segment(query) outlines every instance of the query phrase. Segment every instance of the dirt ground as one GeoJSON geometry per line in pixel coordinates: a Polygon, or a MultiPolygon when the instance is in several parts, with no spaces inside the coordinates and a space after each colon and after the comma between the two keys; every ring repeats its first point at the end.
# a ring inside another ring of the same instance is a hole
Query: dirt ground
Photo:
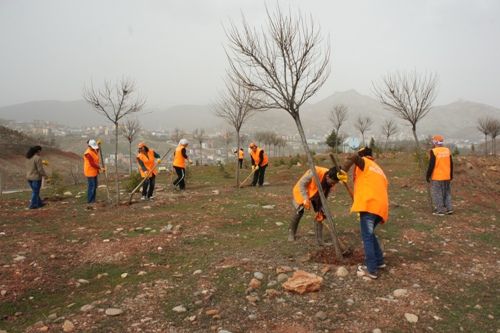
{"type": "MultiPolygon", "coordinates": [[[[494,157],[460,156],[455,158],[455,176],[452,187],[455,214],[442,217],[432,215],[427,193],[427,184],[414,165],[413,157],[398,152],[377,157],[390,182],[390,220],[376,229],[384,250],[387,266],[376,281],[356,275],[356,267],[364,261],[356,215],[349,213],[350,200],[342,186],[336,187],[329,200],[341,241],[353,251],[341,261],[336,260],[333,246],[319,248],[314,240],[313,214],[306,213],[299,227],[298,238],[295,242],[287,242],[287,228],[291,213],[291,188],[306,168],[287,164],[287,160],[273,159],[266,175],[267,185],[262,188],[245,187],[239,190],[234,187],[233,168],[195,167],[189,170],[187,191],[179,192],[172,189],[169,175],[159,175],[155,200],[144,202],[136,199],[132,205],[109,206],[105,202],[106,190],[99,188],[97,209],[86,209],[84,185],[67,187],[71,195],[57,197],[49,187],[41,195],[47,198],[47,206],[39,210],[27,210],[28,193],[4,195],[0,200],[0,332],[220,332],[371,332],[376,329],[385,332],[500,332],[500,277],[499,243],[500,159],[494,157]],[[300,295],[285,290],[281,284],[299,269],[324,278],[319,291],[300,295]],[[339,266],[347,270],[346,276],[338,276],[339,266]]],[[[329,166],[325,158],[319,165],[329,166]]]]}

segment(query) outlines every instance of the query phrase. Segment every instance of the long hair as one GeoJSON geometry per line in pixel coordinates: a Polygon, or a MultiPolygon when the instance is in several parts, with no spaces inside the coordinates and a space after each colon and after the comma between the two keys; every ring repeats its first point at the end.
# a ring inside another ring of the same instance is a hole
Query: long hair
{"type": "Polygon", "coordinates": [[[28,152],[26,154],[26,158],[29,159],[33,157],[36,154],[42,150],[42,147],[38,145],[37,146],[33,146],[29,148],[28,152]]]}

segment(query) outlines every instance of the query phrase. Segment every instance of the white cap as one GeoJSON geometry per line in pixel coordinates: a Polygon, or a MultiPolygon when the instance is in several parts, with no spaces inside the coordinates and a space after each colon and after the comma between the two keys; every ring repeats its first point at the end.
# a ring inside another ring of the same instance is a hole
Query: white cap
{"type": "Polygon", "coordinates": [[[99,147],[95,140],[94,139],[90,139],[88,142],[88,146],[89,146],[94,149],[98,149],[99,147]]]}
{"type": "Polygon", "coordinates": [[[179,141],[179,145],[188,145],[189,143],[187,139],[182,139],[179,141]]]}

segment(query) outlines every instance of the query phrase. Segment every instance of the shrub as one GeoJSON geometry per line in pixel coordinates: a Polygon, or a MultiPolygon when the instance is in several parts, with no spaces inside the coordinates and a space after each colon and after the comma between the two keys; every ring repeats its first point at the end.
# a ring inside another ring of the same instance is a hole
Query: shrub
{"type": "Polygon", "coordinates": [[[130,193],[139,184],[142,180],[142,178],[138,172],[132,172],[132,173],[125,183],[125,187],[126,191],[130,193]]]}

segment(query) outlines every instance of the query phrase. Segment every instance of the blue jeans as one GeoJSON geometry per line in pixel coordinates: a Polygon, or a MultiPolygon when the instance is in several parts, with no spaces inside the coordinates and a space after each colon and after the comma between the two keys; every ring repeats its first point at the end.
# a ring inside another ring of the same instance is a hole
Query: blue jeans
{"type": "Polygon", "coordinates": [[[88,182],[87,201],[89,203],[94,203],[96,199],[96,192],[98,184],[97,176],[93,177],[87,177],[88,182]]]}
{"type": "Polygon", "coordinates": [[[28,180],[28,182],[32,190],[31,202],[29,207],[30,209],[34,209],[39,208],[43,206],[43,203],[40,197],[40,191],[42,183],[42,180],[28,180]]]}
{"type": "Polygon", "coordinates": [[[378,266],[383,264],[384,262],[383,254],[378,241],[377,237],[375,235],[374,231],[376,227],[383,219],[379,216],[371,213],[365,212],[360,212],[360,221],[361,235],[363,242],[364,246],[365,258],[365,265],[367,266],[367,270],[371,273],[376,273],[378,269],[378,266]]]}

